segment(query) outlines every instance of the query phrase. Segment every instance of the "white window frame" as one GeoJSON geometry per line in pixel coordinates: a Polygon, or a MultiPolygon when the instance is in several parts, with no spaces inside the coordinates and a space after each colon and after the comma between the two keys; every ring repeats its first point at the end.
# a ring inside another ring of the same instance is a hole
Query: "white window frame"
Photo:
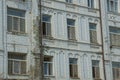
{"type": "MultiPolygon", "coordinates": [[[[21,16],[10,15],[10,14],[7,14],[7,17],[11,17],[12,18],[12,21],[11,22],[12,22],[12,26],[11,27],[13,28],[10,31],[8,30],[8,32],[15,32],[15,33],[25,33],[26,32],[26,27],[25,27],[25,16],[23,17],[21,16]],[[19,20],[19,22],[17,23],[18,25],[16,27],[18,26],[18,30],[14,30],[15,25],[14,25],[14,18],[17,18],[19,20]],[[20,25],[21,24],[20,19],[23,19],[24,20],[24,29],[25,31],[22,31],[20,29],[21,28],[21,25],[20,25]]],[[[11,7],[10,9],[12,9],[11,7]]],[[[13,9],[14,11],[15,9],[13,9]]],[[[24,15],[26,15],[24,14],[24,15]]],[[[9,8],[8,8],[9,9],[9,8]]],[[[8,21],[8,20],[7,20],[8,21]]],[[[8,23],[7,23],[8,24],[8,23]]]]}
{"type": "MultiPolygon", "coordinates": [[[[100,65],[100,61],[99,60],[92,60],[92,73],[94,73],[95,74],[95,76],[93,76],[93,79],[97,80],[97,79],[100,79],[100,66],[99,66],[100,65]],[[93,65],[93,64],[96,64],[96,63],[93,63],[93,61],[95,62],[99,62],[97,63],[98,65],[93,65]],[[93,72],[93,67],[95,68],[95,72],[93,72]],[[96,74],[96,70],[98,70],[99,72],[97,72],[98,74],[96,74]],[[96,75],[98,75],[97,77],[96,75]],[[98,69],[99,69],[99,70],[98,69]]],[[[93,75],[93,74],[92,74],[93,75]]]]}
{"type": "MultiPolygon", "coordinates": [[[[119,38],[120,38],[120,36],[120,33],[120,32],[114,32],[110,31],[109,34],[110,32],[110,41],[112,46],[120,46],[120,44],[116,43],[119,42],[120,39],[119,38]],[[115,37],[111,39],[112,34],[113,35],[116,36],[114,35],[119,36],[119,37],[116,37],[118,38],[117,39],[115,37]],[[114,40],[114,41],[113,42],[113,40],[114,40]]],[[[116,29],[120,31],[120,28],[115,27],[111,26],[108,27],[111,28],[109,27],[114,28],[118,28],[116,29]]]]}
{"type": "Polygon", "coordinates": [[[67,29],[68,39],[71,40],[75,40],[76,38],[75,31],[75,20],[73,19],[66,18],[68,19],[66,20],[70,20],[74,21],[73,23],[74,23],[73,25],[69,25],[67,22],[67,29]],[[70,33],[72,32],[68,32],[72,29],[72,31],[73,31],[75,32],[70,33]],[[73,34],[74,34],[74,35],[73,36],[73,34]]]}
{"type": "Polygon", "coordinates": [[[107,0],[108,10],[109,11],[114,12],[118,12],[118,0],[107,0]],[[113,6],[112,7],[111,2],[113,2],[113,6]],[[117,3],[117,4],[116,5],[116,3],[117,3]]]}
{"type": "Polygon", "coordinates": [[[66,0],[67,3],[73,3],[73,0],[66,0]]]}
{"type": "Polygon", "coordinates": [[[112,64],[112,72],[114,68],[115,72],[114,74],[113,72],[113,80],[120,80],[120,69],[120,62],[114,62],[115,63],[119,63],[119,66],[115,67],[113,67],[113,62],[112,64]],[[119,72],[118,75],[119,73],[119,76],[117,76],[117,73],[118,72],[119,72]],[[119,71],[116,72],[116,69],[119,70],[119,71]],[[114,77],[114,75],[115,75],[115,76],[114,77]]]}
{"type": "Polygon", "coordinates": [[[93,0],[88,0],[88,7],[91,8],[95,8],[94,2],[96,1],[93,0]]]}
{"type": "Polygon", "coordinates": [[[90,43],[97,44],[97,30],[96,32],[97,24],[96,23],[89,23],[89,27],[90,39],[90,43]],[[91,35],[91,31],[92,32],[96,33],[96,36],[94,41],[91,41],[93,40],[93,36],[91,35]],[[91,29],[91,28],[90,24],[91,24],[95,25],[95,29],[91,29]],[[92,40],[91,39],[92,37],[92,40]]]}
{"type": "Polygon", "coordinates": [[[78,78],[78,60],[77,58],[69,58],[69,76],[72,78],[78,78]],[[76,63],[70,63],[70,59],[76,60],[76,63]],[[71,77],[70,67],[72,64],[72,75],[71,77]],[[75,69],[75,65],[77,68],[77,69],[75,69]],[[77,73],[74,71],[77,70],[77,73]],[[74,75],[77,74],[77,76],[74,75]],[[74,67],[74,68],[73,69],[73,67],[74,67]]]}
{"type": "Polygon", "coordinates": [[[22,75],[21,66],[21,62],[25,62],[26,64],[26,60],[16,59],[8,59],[8,61],[12,61],[12,73],[13,75],[16,74],[22,75]],[[19,72],[17,74],[15,71],[14,65],[15,61],[19,62],[19,72]]]}
{"type": "MultiPolygon", "coordinates": [[[[45,32],[46,34],[43,33],[43,36],[47,36],[50,37],[52,33],[51,33],[51,15],[44,14],[41,16],[49,16],[50,17],[50,21],[46,21],[42,20],[42,23],[45,23],[45,25],[50,25],[50,26],[42,26],[47,28],[46,29],[45,32]],[[50,31],[49,29],[48,27],[50,27],[50,31]],[[48,33],[48,31],[49,31],[49,32],[48,33]],[[49,33],[50,32],[50,35],[49,33]]],[[[44,28],[43,27],[43,29],[44,29],[44,28]]],[[[44,31],[43,30],[43,32],[44,32],[44,31]]]]}
{"type": "MultiPolygon", "coordinates": [[[[53,57],[49,56],[48,57],[52,60],[48,61],[45,61],[42,63],[47,64],[47,74],[44,73],[44,76],[49,76],[53,76],[53,57]],[[51,75],[49,73],[49,69],[48,64],[51,64],[52,65],[51,70],[52,68],[51,72],[52,70],[51,75]]],[[[44,70],[45,70],[45,69],[44,68],[44,70]]]]}

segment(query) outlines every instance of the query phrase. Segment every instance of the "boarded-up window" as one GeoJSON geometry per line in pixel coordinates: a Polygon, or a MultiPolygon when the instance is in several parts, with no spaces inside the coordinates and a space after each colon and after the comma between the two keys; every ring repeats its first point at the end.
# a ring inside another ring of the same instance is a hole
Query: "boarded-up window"
{"type": "Polygon", "coordinates": [[[19,33],[17,32],[21,33],[25,33],[25,11],[16,9],[8,8],[7,13],[7,30],[10,32],[12,32],[19,33]]]}
{"type": "Polygon", "coordinates": [[[67,25],[68,35],[68,39],[71,40],[75,40],[75,20],[69,19],[67,19],[67,25]]]}
{"type": "Polygon", "coordinates": [[[20,74],[18,75],[22,74],[20,75],[25,74],[26,74],[26,55],[25,54],[21,54],[17,53],[19,54],[15,53],[9,53],[8,56],[8,74],[11,75],[20,74]]]}
{"type": "Polygon", "coordinates": [[[77,59],[75,58],[69,58],[69,67],[70,77],[73,78],[78,78],[78,70],[77,59]]]}
{"type": "Polygon", "coordinates": [[[92,23],[89,23],[89,28],[90,32],[89,30],[90,34],[90,42],[96,44],[97,44],[97,35],[96,28],[96,24],[92,23]]]}
{"type": "Polygon", "coordinates": [[[120,28],[113,27],[109,27],[110,35],[110,41],[111,45],[116,46],[120,46],[120,28]]]}
{"type": "Polygon", "coordinates": [[[42,23],[43,35],[46,36],[51,36],[51,16],[49,15],[42,15],[42,23]]]}
{"type": "Polygon", "coordinates": [[[49,56],[45,56],[44,59],[44,75],[47,76],[53,75],[53,60],[52,62],[53,57],[49,56]]]}
{"type": "Polygon", "coordinates": [[[97,60],[92,60],[92,74],[94,79],[100,79],[100,72],[99,65],[99,61],[97,60]]]}
{"type": "Polygon", "coordinates": [[[112,66],[113,74],[113,80],[120,80],[120,62],[112,62],[112,66]]]}

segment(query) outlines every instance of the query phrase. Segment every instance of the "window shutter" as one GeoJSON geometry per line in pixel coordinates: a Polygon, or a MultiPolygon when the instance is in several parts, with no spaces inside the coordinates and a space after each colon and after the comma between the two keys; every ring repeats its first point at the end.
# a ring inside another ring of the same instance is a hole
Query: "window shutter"
{"type": "Polygon", "coordinates": [[[71,40],[75,40],[75,27],[68,26],[68,38],[71,40]]]}
{"type": "Polygon", "coordinates": [[[21,74],[26,74],[26,62],[25,61],[21,61],[21,74]]]}
{"type": "Polygon", "coordinates": [[[75,63],[74,68],[74,77],[78,77],[78,67],[75,63]]]}
{"type": "Polygon", "coordinates": [[[115,72],[116,74],[115,68],[113,68],[113,78],[115,78],[115,72]]]}
{"type": "Polygon", "coordinates": [[[48,63],[48,67],[49,73],[47,74],[52,75],[52,63],[48,63]]]}
{"type": "Polygon", "coordinates": [[[99,79],[100,77],[100,73],[99,75],[100,71],[99,73],[99,67],[95,67],[95,78],[99,79]]]}
{"type": "Polygon", "coordinates": [[[50,23],[46,23],[46,29],[47,33],[46,31],[47,35],[46,33],[47,36],[51,36],[51,24],[50,23]]]}
{"type": "Polygon", "coordinates": [[[13,31],[17,32],[15,31],[19,32],[19,28],[20,24],[19,25],[20,21],[19,18],[15,17],[13,17],[13,31]]]}
{"type": "Polygon", "coordinates": [[[12,31],[12,17],[10,16],[7,17],[8,21],[7,19],[7,25],[8,31],[12,31]]]}
{"type": "Polygon", "coordinates": [[[10,60],[8,62],[8,74],[10,75],[14,73],[12,73],[13,67],[13,62],[14,61],[10,60]]]}
{"type": "Polygon", "coordinates": [[[97,35],[96,31],[92,30],[90,30],[90,42],[93,43],[97,43],[97,35]]]}
{"type": "Polygon", "coordinates": [[[46,35],[46,27],[45,22],[42,22],[42,30],[43,28],[42,32],[43,30],[43,35],[46,35]]]}
{"type": "Polygon", "coordinates": [[[24,34],[25,30],[25,19],[22,19],[21,17],[20,22],[20,32],[23,32],[24,34]]]}
{"type": "Polygon", "coordinates": [[[70,69],[69,67],[70,71],[69,69],[70,73],[70,77],[73,77],[73,65],[71,64],[69,65],[70,69]]]}

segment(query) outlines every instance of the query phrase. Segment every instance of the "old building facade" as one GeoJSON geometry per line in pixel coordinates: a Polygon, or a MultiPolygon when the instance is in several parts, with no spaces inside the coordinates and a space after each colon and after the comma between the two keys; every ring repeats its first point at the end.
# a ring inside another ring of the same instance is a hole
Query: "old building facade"
{"type": "MultiPolygon", "coordinates": [[[[120,53],[119,55],[120,49],[120,42],[119,44],[120,38],[120,25],[119,6],[120,0],[42,0],[42,17],[43,39],[44,53],[43,51],[44,57],[44,74],[45,80],[120,80],[120,53]]],[[[0,77],[4,79],[11,80],[36,80],[34,73],[34,71],[37,65],[35,65],[35,58],[34,53],[39,53],[36,45],[37,41],[36,34],[37,21],[39,17],[38,2],[37,0],[0,0],[0,57],[0,77]]]]}

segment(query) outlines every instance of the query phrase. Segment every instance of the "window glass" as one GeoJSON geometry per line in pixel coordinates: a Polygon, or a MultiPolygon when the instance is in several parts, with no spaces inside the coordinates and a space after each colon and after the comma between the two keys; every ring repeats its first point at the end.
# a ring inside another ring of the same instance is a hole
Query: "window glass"
{"type": "Polygon", "coordinates": [[[23,17],[25,17],[25,11],[24,10],[20,10],[8,8],[7,14],[8,13],[10,15],[18,16],[23,17]]]}

